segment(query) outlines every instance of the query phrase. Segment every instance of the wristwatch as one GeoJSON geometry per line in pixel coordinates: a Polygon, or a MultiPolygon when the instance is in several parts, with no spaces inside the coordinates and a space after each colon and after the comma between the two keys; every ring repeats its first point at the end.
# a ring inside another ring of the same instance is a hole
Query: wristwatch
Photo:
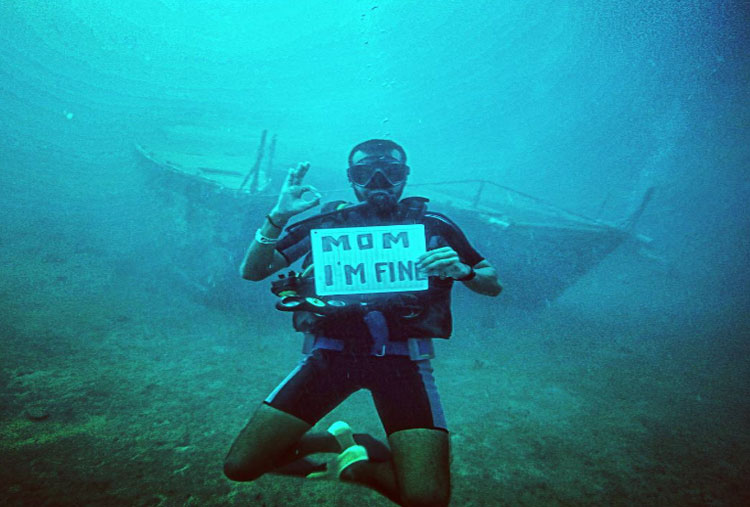
{"type": "Polygon", "coordinates": [[[476,276],[476,272],[473,266],[469,266],[470,268],[470,272],[466,275],[460,278],[455,279],[458,281],[464,282],[469,281],[475,278],[476,276]]]}

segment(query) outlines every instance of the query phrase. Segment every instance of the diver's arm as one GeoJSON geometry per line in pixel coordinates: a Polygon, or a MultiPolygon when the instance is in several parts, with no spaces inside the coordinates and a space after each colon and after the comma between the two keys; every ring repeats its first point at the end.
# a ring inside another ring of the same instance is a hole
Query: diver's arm
{"type": "Polygon", "coordinates": [[[484,295],[497,296],[502,290],[496,270],[487,260],[482,260],[472,267],[462,262],[453,247],[447,246],[431,250],[420,256],[417,262],[418,269],[423,273],[429,276],[449,277],[459,281],[463,281],[470,290],[484,295]],[[475,275],[471,275],[473,269],[475,275]],[[461,278],[471,278],[466,280],[461,278]]]}
{"type": "MultiPolygon", "coordinates": [[[[499,295],[502,290],[498,275],[494,267],[486,260],[482,260],[473,267],[475,274],[474,278],[463,282],[469,289],[475,292],[493,297],[499,295]]],[[[468,276],[472,268],[464,264],[468,269],[464,276],[468,276]]]]}
{"type": "MultiPolygon", "coordinates": [[[[240,273],[243,278],[248,280],[257,281],[263,280],[270,275],[287,266],[287,262],[284,256],[279,253],[275,248],[275,244],[260,243],[254,238],[248,248],[240,267],[240,273]]],[[[281,231],[286,222],[277,214],[272,211],[268,216],[280,227],[276,227],[270,223],[268,218],[259,230],[261,236],[271,239],[277,239],[281,231]]]]}
{"type": "Polygon", "coordinates": [[[287,266],[286,258],[274,248],[276,240],[290,218],[319,204],[321,197],[320,193],[313,187],[309,185],[302,185],[302,181],[310,166],[307,162],[298,164],[297,168],[290,168],[287,177],[284,182],[276,205],[269,214],[248,248],[240,268],[240,274],[244,279],[259,281],[287,266]],[[312,194],[313,198],[308,201],[301,196],[307,193],[312,194]]]}

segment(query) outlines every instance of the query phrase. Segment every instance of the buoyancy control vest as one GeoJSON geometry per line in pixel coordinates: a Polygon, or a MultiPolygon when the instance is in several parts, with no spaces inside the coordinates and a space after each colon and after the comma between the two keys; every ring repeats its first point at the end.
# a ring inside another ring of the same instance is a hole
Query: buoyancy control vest
{"type": "MultiPolygon", "coordinates": [[[[396,293],[320,297],[315,294],[314,277],[310,275],[314,260],[311,253],[307,253],[302,263],[304,277],[290,273],[293,279],[288,278],[277,280],[275,293],[279,295],[283,286],[293,285],[295,293],[306,303],[293,312],[294,327],[298,331],[341,340],[361,339],[370,335],[366,317],[368,313],[376,311],[383,314],[388,328],[388,336],[391,341],[402,341],[412,338],[449,338],[452,331],[452,319],[450,309],[450,292],[454,280],[429,277],[428,290],[396,293]]],[[[434,218],[426,215],[428,198],[410,197],[401,200],[393,214],[386,218],[374,214],[366,204],[350,205],[342,200],[326,204],[320,214],[292,225],[285,232],[298,241],[304,241],[311,229],[424,223],[428,249],[438,246],[434,218]]]]}

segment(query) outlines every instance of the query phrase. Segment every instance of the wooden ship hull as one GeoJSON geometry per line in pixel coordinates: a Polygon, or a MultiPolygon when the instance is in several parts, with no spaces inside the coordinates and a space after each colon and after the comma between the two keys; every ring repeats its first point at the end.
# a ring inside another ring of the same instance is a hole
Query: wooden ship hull
{"type": "MultiPolygon", "coordinates": [[[[214,145],[204,153],[194,144],[137,144],[136,149],[141,161],[154,179],[152,187],[170,195],[167,201],[174,210],[182,242],[174,246],[174,271],[185,288],[206,302],[228,307],[241,307],[248,304],[248,285],[238,277],[238,266],[260,220],[275,202],[283,171],[275,173],[273,155],[275,137],[269,145],[264,131],[255,156],[230,153],[217,154],[214,145]]],[[[431,199],[428,208],[444,213],[459,224],[479,251],[497,265],[504,287],[503,299],[508,303],[524,307],[534,307],[549,303],[628,239],[648,243],[648,238],[633,234],[633,226],[652,196],[648,191],[639,208],[623,222],[616,224],[596,220],[568,211],[494,182],[481,180],[463,180],[415,185],[409,185],[412,195],[423,195],[431,199]]],[[[326,189],[326,181],[313,182],[329,200],[351,198],[351,188],[326,189]]]]}
{"type": "Polygon", "coordinates": [[[464,180],[457,182],[445,182],[434,185],[426,185],[425,195],[429,195],[434,203],[466,230],[484,232],[472,234],[470,239],[478,251],[489,257],[500,273],[505,290],[503,294],[507,301],[522,306],[537,306],[551,302],[627,240],[649,244],[650,238],[633,233],[633,226],[651,198],[652,192],[647,192],[639,206],[629,217],[617,224],[593,219],[560,208],[539,199],[493,182],[481,180],[464,180]],[[454,189],[457,185],[473,185],[476,190],[471,199],[453,197],[429,186],[443,186],[454,189]]]}

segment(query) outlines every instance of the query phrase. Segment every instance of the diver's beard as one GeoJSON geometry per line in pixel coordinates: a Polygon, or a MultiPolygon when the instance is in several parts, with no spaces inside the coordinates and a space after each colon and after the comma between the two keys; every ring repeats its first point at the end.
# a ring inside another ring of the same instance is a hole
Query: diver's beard
{"type": "Polygon", "coordinates": [[[377,190],[367,193],[366,200],[368,203],[378,215],[384,215],[392,213],[397,207],[398,202],[395,194],[384,190],[377,190]]]}

